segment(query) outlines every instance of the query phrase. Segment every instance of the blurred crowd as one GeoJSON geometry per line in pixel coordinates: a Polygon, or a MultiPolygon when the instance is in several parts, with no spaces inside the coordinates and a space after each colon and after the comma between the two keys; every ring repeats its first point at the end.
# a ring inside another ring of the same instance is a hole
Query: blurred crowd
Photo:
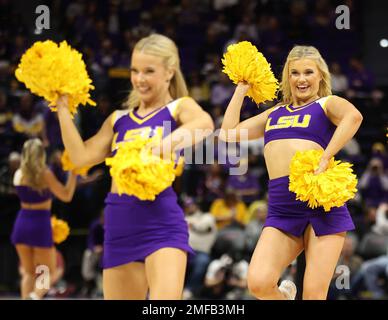
{"type": "MultiPolygon", "coordinates": [[[[364,62],[361,44],[362,26],[362,7],[358,1],[343,1],[351,10],[351,29],[338,31],[335,27],[335,8],[340,1],[318,0],[267,1],[253,0],[107,0],[99,1],[77,0],[60,0],[46,1],[51,13],[52,29],[49,37],[42,31],[31,29],[10,0],[1,0],[0,6],[0,155],[0,260],[5,262],[0,265],[0,293],[17,292],[19,278],[16,253],[10,243],[9,236],[20,205],[11,180],[19,165],[21,145],[29,137],[40,137],[46,146],[50,167],[63,182],[67,174],[61,168],[60,158],[63,147],[56,113],[50,111],[45,101],[30,94],[13,75],[22,54],[35,41],[49,38],[56,41],[65,40],[81,52],[96,89],[92,93],[98,107],[80,107],[75,120],[84,140],[93,135],[112,111],[120,108],[130,90],[129,69],[131,51],[137,40],[153,32],[159,32],[175,40],[180,50],[181,63],[192,97],[212,115],[217,129],[221,125],[223,113],[234,90],[234,86],[222,71],[221,57],[229,44],[247,40],[255,44],[271,64],[278,80],[288,51],[296,44],[308,44],[316,46],[328,63],[332,76],[333,93],[348,98],[361,112],[365,119],[358,133],[338,155],[340,159],[352,162],[359,180],[358,193],[348,204],[357,229],[348,235],[339,264],[348,268],[337,268],[329,295],[329,299],[385,298],[388,292],[388,153],[386,149],[387,99],[383,88],[377,87],[373,73],[364,62]],[[340,288],[346,270],[349,270],[349,287],[340,288]]],[[[229,175],[228,171],[233,165],[226,154],[232,150],[222,143],[216,144],[214,164],[186,164],[182,175],[173,183],[189,223],[190,243],[198,255],[189,262],[184,295],[186,299],[204,298],[213,299],[250,299],[246,286],[247,267],[263,225],[267,210],[266,196],[268,179],[263,154],[263,140],[259,139],[240,146],[247,150],[247,156],[239,161],[249,166],[244,175],[229,175]],[[216,161],[225,154],[227,161],[216,161]]],[[[61,297],[101,297],[101,265],[104,199],[110,187],[110,177],[107,168],[102,164],[91,170],[86,178],[79,178],[76,194],[70,205],[54,200],[53,213],[68,222],[71,228],[70,238],[58,247],[64,271],[51,295],[61,297]]],[[[246,118],[261,112],[271,105],[256,106],[251,100],[245,99],[242,117],[246,118]]],[[[282,278],[295,278],[297,264],[292,264],[282,278]]]]}

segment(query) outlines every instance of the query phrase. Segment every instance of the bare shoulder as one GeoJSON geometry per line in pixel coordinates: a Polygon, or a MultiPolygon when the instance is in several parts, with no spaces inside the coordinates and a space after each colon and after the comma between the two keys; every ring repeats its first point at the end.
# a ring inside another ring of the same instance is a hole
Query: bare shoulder
{"type": "Polygon", "coordinates": [[[185,123],[194,119],[197,119],[201,117],[210,117],[194,99],[188,96],[180,99],[176,108],[175,114],[175,119],[176,119],[181,123],[185,123]]]}
{"type": "Polygon", "coordinates": [[[323,106],[326,114],[329,119],[336,125],[338,125],[342,119],[346,116],[351,116],[358,120],[362,120],[362,115],[352,103],[346,99],[338,96],[333,95],[328,98],[323,106]]]}
{"type": "Polygon", "coordinates": [[[42,176],[43,174],[43,179],[47,182],[53,179],[54,178],[54,174],[51,170],[50,168],[46,167],[43,171],[42,176]]]}
{"type": "MultiPolygon", "coordinates": [[[[179,104],[180,107],[184,107],[184,109],[202,109],[202,108],[192,97],[188,96],[187,96],[180,99],[179,104]]],[[[183,108],[178,108],[178,110],[181,109],[183,108]]]]}
{"type": "Polygon", "coordinates": [[[340,107],[343,106],[349,106],[349,105],[353,106],[353,104],[347,100],[339,96],[335,95],[332,95],[327,97],[327,100],[325,104],[327,110],[340,107]]]}

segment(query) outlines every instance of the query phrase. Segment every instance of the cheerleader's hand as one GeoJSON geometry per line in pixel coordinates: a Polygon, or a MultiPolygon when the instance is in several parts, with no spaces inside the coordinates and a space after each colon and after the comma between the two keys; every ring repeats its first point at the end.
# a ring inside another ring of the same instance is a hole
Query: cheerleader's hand
{"type": "Polygon", "coordinates": [[[317,175],[326,171],[328,167],[329,163],[329,160],[325,157],[321,157],[321,159],[319,163],[318,167],[314,172],[315,175],[317,175]]]}
{"type": "Polygon", "coordinates": [[[68,97],[65,93],[65,95],[61,95],[58,99],[56,105],[57,108],[68,108],[68,97]]]}
{"type": "Polygon", "coordinates": [[[247,93],[250,88],[250,85],[248,83],[244,82],[239,82],[236,87],[235,91],[239,94],[244,95],[242,96],[246,96],[247,93]]]}

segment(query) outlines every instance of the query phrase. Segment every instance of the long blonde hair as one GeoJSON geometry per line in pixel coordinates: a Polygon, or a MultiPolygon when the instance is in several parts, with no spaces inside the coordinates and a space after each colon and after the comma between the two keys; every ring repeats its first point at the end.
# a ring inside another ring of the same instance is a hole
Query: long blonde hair
{"type": "Polygon", "coordinates": [[[26,141],[23,146],[21,158],[21,166],[20,166],[24,183],[27,183],[31,187],[39,191],[46,187],[42,175],[46,167],[46,155],[44,147],[40,139],[34,138],[26,141]]]}
{"type": "MultiPolygon", "coordinates": [[[[164,64],[166,68],[172,68],[174,71],[174,75],[170,81],[169,92],[172,98],[175,99],[188,95],[188,91],[186,83],[180,67],[180,60],[177,45],[169,38],[160,34],[152,34],[139,40],[136,44],[133,50],[137,50],[143,53],[162,58],[164,64]]],[[[136,107],[140,104],[140,100],[135,90],[132,90],[129,95],[127,101],[123,104],[131,109],[136,107]]]]}
{"type": "Polygon", "coordinates": [[[314,60],[322,76],[322,80],[320,81],[318,93],[318,97],[324,97],[332,94],[331,87],[331,76],[327,65],[325,61],[319,52],[315,47],[311,46],[295,46],[289,53],[285,64],[282,73],[282,80],[280,84],[280,90],[282,93],[282,103],[288,104],[292,103],[291,87],[288,79],[289,77],[289,66],[291,61],[299,60],[304,58],[314,60]]]}

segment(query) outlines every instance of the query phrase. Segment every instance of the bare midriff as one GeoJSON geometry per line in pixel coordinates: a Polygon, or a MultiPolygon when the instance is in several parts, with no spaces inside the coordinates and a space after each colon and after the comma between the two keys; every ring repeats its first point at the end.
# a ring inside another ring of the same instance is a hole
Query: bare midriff
{"type": "Polygon", "coordinates": [[[268,142],[265,146],[264,151],[264,156],[266,164],[269,177],[270,180],[289,175],[290,171],[290,163],[292,158],[297,151],[305,151],[313,149],[316,150],[324,150],[318,143],[311,141],[303,139],[280,139],[268,142]]]}
{"type": "Polygon", "coordinates": [[[29,203],[21,202],[21,207],[22,209],[35,210],[50,210],[51,208],[52,200],[50,199],[45,201],[37,203],[29,203]]]}

